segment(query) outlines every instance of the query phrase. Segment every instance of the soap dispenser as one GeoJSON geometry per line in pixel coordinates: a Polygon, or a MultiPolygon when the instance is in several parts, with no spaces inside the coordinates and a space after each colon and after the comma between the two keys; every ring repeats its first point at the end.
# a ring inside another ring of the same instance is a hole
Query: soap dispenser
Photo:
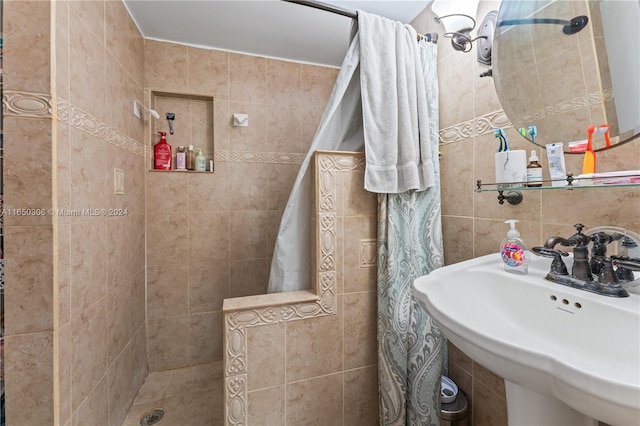
{"type": "Polygon", "coordinates": [[[519,221],[512,219],[504,222],[510,225],[510,228],[505,239],[502,242],[500,248],[500,252],[504,265],[505,271],[512,273],[524,275],[528,273],[528,266],[530,259],[530,253],[520,236],[519,232],[514,225],[519,221]]]}

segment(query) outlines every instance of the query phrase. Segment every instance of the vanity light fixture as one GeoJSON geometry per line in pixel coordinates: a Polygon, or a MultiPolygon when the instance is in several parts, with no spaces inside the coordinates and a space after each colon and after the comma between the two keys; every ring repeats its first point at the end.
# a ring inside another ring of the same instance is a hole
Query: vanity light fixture
{"type": "Polygon", "coordinates": [[[434,0],[431,6],[431,9],[435,16],[434,18],[435,22],[440,23],[444,26],[445,31],[444,36],[452,39],[452,45],[454,49],[465,52],[469,52],[472,47],[472,42],[480,38],[486,38],[486,36],[480,36],[474,39],[469,35],[476,25],[476,16],[479,0],[434,0]]]}

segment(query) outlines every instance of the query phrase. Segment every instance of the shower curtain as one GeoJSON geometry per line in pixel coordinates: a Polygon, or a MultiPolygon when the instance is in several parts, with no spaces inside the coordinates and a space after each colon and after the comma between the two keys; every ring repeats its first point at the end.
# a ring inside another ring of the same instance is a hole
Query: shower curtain
{"type": "MultiPolygon", "coordinates": [[[[441,376],[446,360],[446,350],[445,339],[430,317],[419,305],[412,295],[412,284],[416,278],[429,273],[443,264],[443,252],[440,207],[439,161],[434,161],[435,184],[424,191],[410,191],[399,194],[378,194],[378,360],[381,425],[440,425],[440,408],[439,393],[441,376]]],[[[429,142],[432,158],[438,159],[438,92],[436,50],[435,44],[422,42],[419,47],[425,78],[425,88],[428,102],[429,142]]]]}

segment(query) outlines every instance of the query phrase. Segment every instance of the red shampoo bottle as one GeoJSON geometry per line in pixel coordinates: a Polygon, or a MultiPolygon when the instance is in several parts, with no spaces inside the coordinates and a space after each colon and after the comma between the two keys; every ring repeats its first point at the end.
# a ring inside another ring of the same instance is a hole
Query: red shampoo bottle
{"type": "Polygon", "coordinates": [[[172,170],[172,150],[171,145],[168,144],[166,138],[166,132],[158,132],[161,136],[160,140],[154,147],[154,169],[161,170],[172,170]]]}

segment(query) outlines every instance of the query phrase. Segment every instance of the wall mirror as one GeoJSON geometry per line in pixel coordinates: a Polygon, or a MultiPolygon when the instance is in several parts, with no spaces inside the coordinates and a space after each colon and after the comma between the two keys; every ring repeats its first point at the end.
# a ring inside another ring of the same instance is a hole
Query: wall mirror
{"type": "MultiPolygon", "coordinates": [[[[612,147],[636,138],[640,133],[640,1],[618,0],[529,1],[503,0],[499,9],[494,42],[493,78],[499,99],[506,114],[514,127],[530,140],[540,146],[554,142],[565,142],[565,152],[575,152],[585,145],[588,126],[608,124],[612,147]],[[569,21],[587,16],[584,28],[572,34],[565,34],[564,24],[553,20],[569,21]]],[[[607,148],[604,137],[596,134],[593,139],[593,149],[599,151],[607,148]]]]}

